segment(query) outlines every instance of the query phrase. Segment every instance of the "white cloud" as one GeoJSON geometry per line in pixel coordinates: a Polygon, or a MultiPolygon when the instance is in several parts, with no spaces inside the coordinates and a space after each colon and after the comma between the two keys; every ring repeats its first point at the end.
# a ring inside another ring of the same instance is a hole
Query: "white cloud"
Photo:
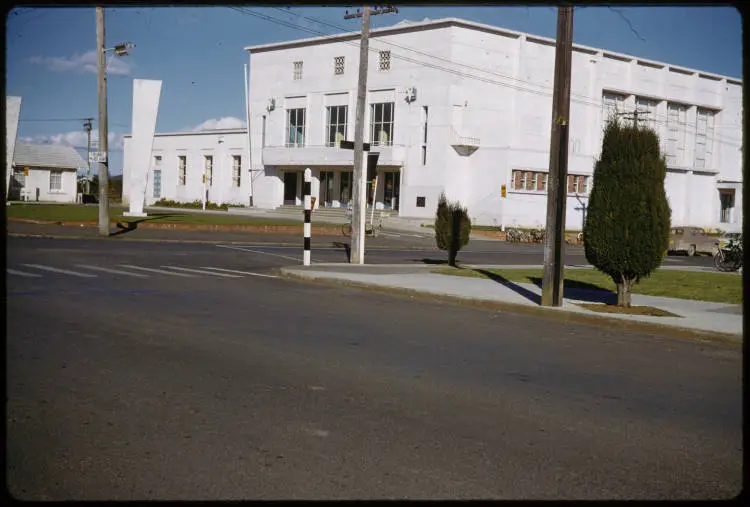
{"type": "Polygon", "coordinates": [[[245,121],[235,117],[223,117],[219,119],[210,119],[189,130],[196,131],[223,129],[245,128],[245,121]]]}
{"type": "MultiPolygon", "coordinates": [[[[97,54],[96,50],[92,50],[85,53],[79,54],[75,54],[71,57],[47,57],[35,56],[28,59],[32,63],[45,66],[49,70],[62,72],[71,71],[97,73],[97,54]]],[[[132,65],[122,58],[107,54],[107,73],[114,75],[129,75],[132,70],[132,65]]]]}
{"type": "MultiPolygon", "coordinates": [[[[87,145],[87,134],[82,131],[73,131],[47,136],[21,137],[20,141],[25,143],[38,144],[49,144],[67,146],[86,149],[87,145]]],[[[110,151],[121,151],[123,148],[123,134],[110,132],[108,135],[108,147],[110,151]]],[[[98,130],[94,129],[91,133],[92,144],[95,144],[98,139],[98,130]]]]}

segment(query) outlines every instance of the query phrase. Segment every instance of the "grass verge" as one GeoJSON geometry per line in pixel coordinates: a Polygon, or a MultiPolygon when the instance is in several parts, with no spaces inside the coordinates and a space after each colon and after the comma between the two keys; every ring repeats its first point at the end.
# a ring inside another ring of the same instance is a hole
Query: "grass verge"
{"type": "MultiPolygon", "coordinates": [[[[730,274],[671,270],[658,270],[634,286],[633,293],[645,295],[733,304],[742,304],[742,277],[730,274]]],[[[440,274],[481,278],[499,277],[509,282],[531,283],[541,287],[543,270],[539,269],[514,269],[480,270],[468,268],[443,268],[432,271],[440,274]]],[[[569,289],[605,291],[615,293],[617,288],[609,277],[594,269],[567,269],[565,273],[564,289],[569,289]]]]}
{"type": "MultiPolygon", "coordinates": [[[[122,214],[124,210],[114,207],[110,209],[110,220],[128,224],[155,223],[197,225],[224,225],[297,226],[302,227],[302,223],[298,222],[251,218],[236,216],[225,216],[212,214],[161,212],[150,212],[147,217],[127,217],[122,214]]],[[[14,204],[6,208],[6,217],[44,221],[71,221],[94,222],[98,220],[98,207],[81,205],[14,204]]]]}

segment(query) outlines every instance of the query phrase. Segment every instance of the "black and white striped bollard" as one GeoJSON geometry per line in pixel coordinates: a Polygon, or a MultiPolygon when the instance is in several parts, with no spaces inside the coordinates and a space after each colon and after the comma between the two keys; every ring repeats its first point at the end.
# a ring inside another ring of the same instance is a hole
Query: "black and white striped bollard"
{"type": "Polygon", "coordinates": [[[311,169],[307,168],[304,172],[304,242],[303,263],[305,266],[310,265],[311,225],[311,169]]]}

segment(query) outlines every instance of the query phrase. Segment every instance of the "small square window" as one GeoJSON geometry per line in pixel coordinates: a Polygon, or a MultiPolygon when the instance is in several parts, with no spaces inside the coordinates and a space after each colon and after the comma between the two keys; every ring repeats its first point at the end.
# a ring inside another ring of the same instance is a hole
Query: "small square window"
{"type": "Polygon", "coordinates": [[[422,196],[418,196],[416,199],[416,206],[422,208],[426,207],[426,197],[422,196]]]}
{"type": "Polygon", "coordinates": [[[294,71],[293,76],[294,80],[300,80],[302,79],[303,71],[303,62],[301,61],[296,61],[298,62],[294,62],[293,67],[294,71]]]}
{"type": "Polygon", "coordinates": [[[379,69],[382,71],[386,71],[390,70],[391,55],[391,51],[379,51],[379,69]]]}
{"type": "Polygon", "coordinates": [[[340,75],[344,74],[345,57],[343,56],[339,56],[334,58],[334,62],[335,72],[336,75],[340,75]]]}
{"type": "Polygon", "coordinates": [[[161,165],[162,161],[162,156],[156,155],[158,156],[154,156],[154,165],[161,165]]]}

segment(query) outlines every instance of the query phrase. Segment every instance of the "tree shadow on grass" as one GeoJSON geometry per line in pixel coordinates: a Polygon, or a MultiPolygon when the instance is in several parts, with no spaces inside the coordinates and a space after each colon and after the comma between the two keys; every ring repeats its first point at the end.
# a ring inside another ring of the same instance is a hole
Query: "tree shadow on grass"
{"type": "MultiPolygon", "coordinates": [[[[608,305],[617,305],[617,294],[609,289],[595,284],[566,279],[564,281],[563,298],[579,301],[583,301],[595,303],[604,303],[608,305]]],[[[533,284],[541,288],[543,283],[542,278],[535,277],[531,277],[530,280],[533,284]]]]}
{"type": "Polygon", "coordinates": [[[130,220],[118,221],[116,225],[119,231],[110,234],[110,236],[114,236],[127,233],[136,230],[139,224],[144,222],[164,219],[181,215],[178,214],[168,213],[156,213],[149,216],[130,220]]]}

